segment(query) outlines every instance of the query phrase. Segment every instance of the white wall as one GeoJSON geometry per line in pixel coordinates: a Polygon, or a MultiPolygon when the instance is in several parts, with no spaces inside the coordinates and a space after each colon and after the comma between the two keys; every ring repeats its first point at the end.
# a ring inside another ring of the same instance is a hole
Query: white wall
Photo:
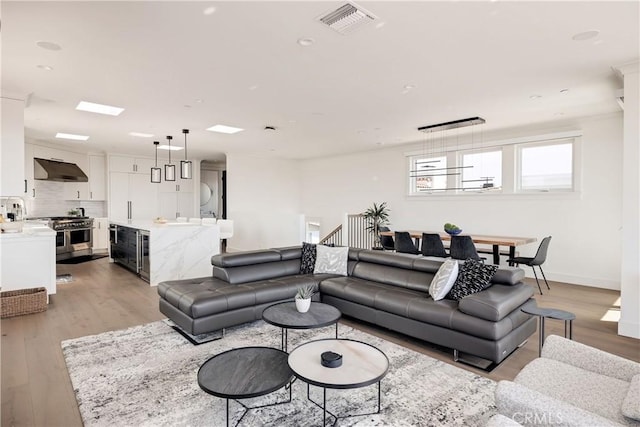
{"type": "Polygon", "coordinates": [[[294,161],[278,159],[254,157],[243,154],[229,153],[227,157],[227,218],[234,220],[234,236],[228,240],[227,251],[248,250],[295,245],[299,245],[304,240],[304,226],[299,209],[301,182],[302,178],[294,161]]]}
{"type": "MultiPolygon", "coordinates": [[[[411,147],[406,145],[375,151],[331,158],[317,159],[302,162],[304,188],[301,194],[302,210],[306,216],[321,218],[321,237],[342,222],[342,214],[362,212],[373,202],[386,201],[391,210],[392,229],[440,230],[445,222],[453,222],[469,233],[536,237],[539,241],[546,235],[553,235],[545,269],[548,279],[620,290],[622,147],[622,113],[607,116],[585,119],[580,122],[503,132],[499,135],[484,135],[484,140],[524,137],[569,130],[582,130],[582,191],[580,195],[558,195],[554,194],[495,196],[486,194],[466,196],[410,198],[406,196],[407,175],[405,152],[422,148],[422,144],[411,147]]],[[[538,243],[517,248],[521,255],[534,256],[538,243]]],[[[528,276],[532,269],[526,268],[528,276]]]]}

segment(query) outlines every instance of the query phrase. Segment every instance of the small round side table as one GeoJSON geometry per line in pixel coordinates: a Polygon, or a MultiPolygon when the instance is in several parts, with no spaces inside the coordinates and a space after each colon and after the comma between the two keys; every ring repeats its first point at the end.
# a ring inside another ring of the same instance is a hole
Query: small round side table
{"type": "Polygon", "coordinates": [[[576,317],[574,313],[558,309],[544,308],[533,305],[522,308],[521,311],[528,314],[534,315],[539,317],[539,356],[541,356],[542,346],[543,346],[545,331],[544,333],[545,323],[545,318],[549,318],[559,320],[563,320],[565,328],[564,333],[565,338],[572,339],[572,322],[576,317]]]}

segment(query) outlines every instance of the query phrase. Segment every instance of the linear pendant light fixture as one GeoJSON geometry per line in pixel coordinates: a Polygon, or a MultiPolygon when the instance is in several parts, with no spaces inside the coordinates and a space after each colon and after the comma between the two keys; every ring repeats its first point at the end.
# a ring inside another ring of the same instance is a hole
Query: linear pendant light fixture
{"type": "Polygon", "coordinates": [[[192,179],[192,162],[187,159],[187,135],[190,131],[187,129],[183,129],[182,131],[184,135],[185,141],[184,149],[185,155],[185,159],[180,162],[181,178],[184,179],[192,179]]]}
{"type": "Polygon", "coordinates": [[[158,149],[159,141],[154,141],[153,143],[155,147],[155,167],[151,167],[151,182],[154,183],[160,183],[161,181],[161,168],[158,167],[157,162],[157,153],[158,149]]]}
{"type": "Polygon", "coordinates": [[[475,125],[479,124],[483,124],[486,122],[483,118],[477,117],[473,117],[471,118],[463,119],[442,123],[420,127],[419,126],[418,131],[428,133],[436,131],[441,131],[463,127],[475,125]]]}
{"type": "Polygon", "coordinates": [[[172,136],[166,136],[167,140],[168,140],[169,152],[169,160],[167,165],[166,163],[164,167],[165,171],[165,181],[174,181],[176,180],[176,176],[175,174],[176,170],[175,165],[171,164],[171,144],[172,136]]]}

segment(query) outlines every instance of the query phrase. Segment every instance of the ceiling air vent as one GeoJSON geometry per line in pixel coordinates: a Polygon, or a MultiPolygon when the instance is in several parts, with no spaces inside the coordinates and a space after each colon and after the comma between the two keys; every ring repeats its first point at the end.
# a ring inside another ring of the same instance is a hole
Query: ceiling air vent
{"type": "Polygon", "coordinates": [[[347,3],[337,9],[319,17],[318,20],[339,33],[345,35],[350,33],[366,24],[373,22],[379,18],[360,7],[352,3],[347,3]]]}

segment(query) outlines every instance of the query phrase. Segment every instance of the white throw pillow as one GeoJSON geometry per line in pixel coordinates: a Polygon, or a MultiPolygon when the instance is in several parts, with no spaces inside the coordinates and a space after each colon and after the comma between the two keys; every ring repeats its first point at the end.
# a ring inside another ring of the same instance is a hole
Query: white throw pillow
{"type": "Polygon", "coordinates": [[[322,245],[316,245],[316,260],[313,273],[331,273],[346,276],[347,274],[348,258],[349,247],[330,247],[322,245]]]}
{"type": "Polygon", "coordinates": [[[453,259],[446,259],[443,263],[434,277],[429,287],[429,293],[435,302],[436,301],[443,299],[449,292],[453,286],[458,276],[459,268],[457,260],[453,259]]]}

